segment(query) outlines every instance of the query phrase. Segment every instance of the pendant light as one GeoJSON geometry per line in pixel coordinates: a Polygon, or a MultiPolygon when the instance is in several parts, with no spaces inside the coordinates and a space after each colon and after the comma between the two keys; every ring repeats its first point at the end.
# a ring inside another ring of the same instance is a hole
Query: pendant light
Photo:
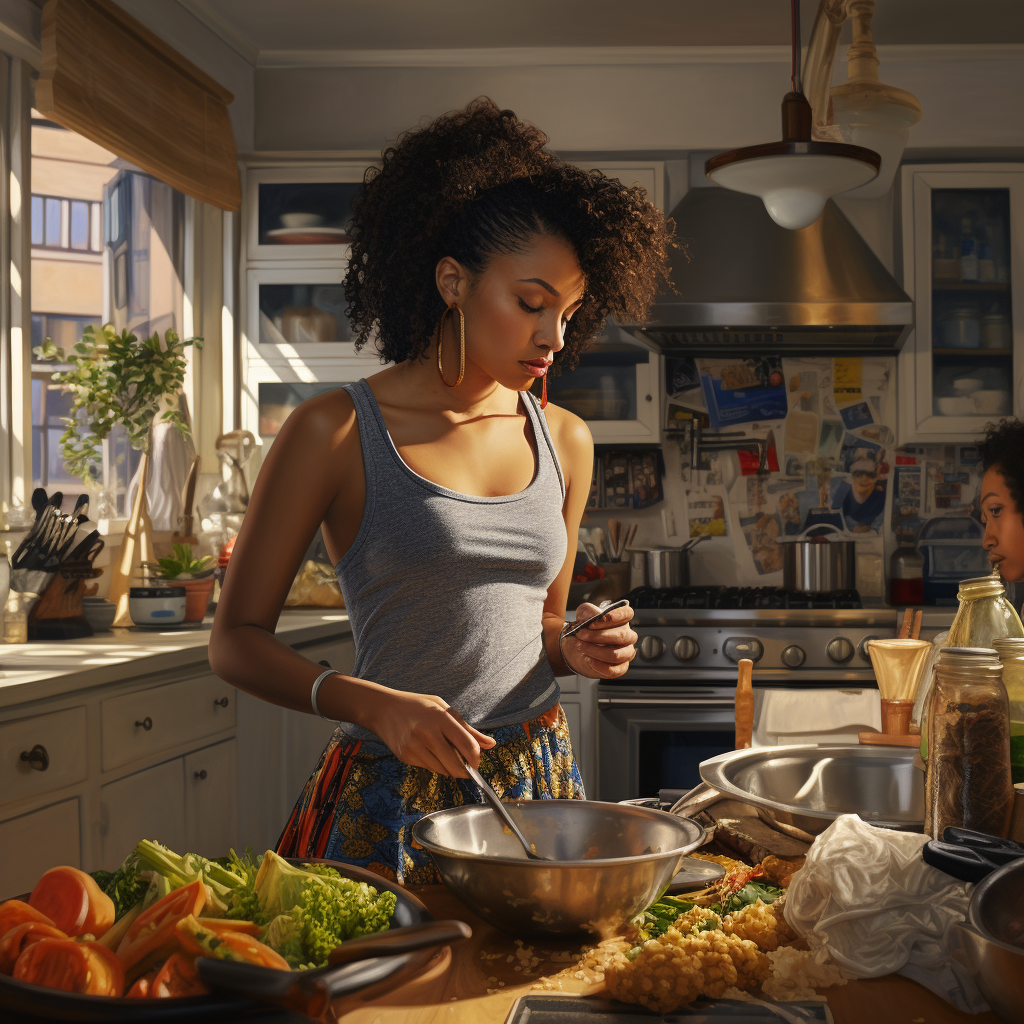
{"type": "Polygon", "coordinates": [[[870,149],[842,143],[813,141],[811,137],[812,117],[811,107],[803,94],[800,73],[799,0],[791,0],[791,33],[792,37],[791,80],[792,89],[782,101],[782,141],[752,146],[719,154],[705,163],[706,174],[715,183],[733,190],[759,196],[772,219],[783,228],[796,229],[807,227],[818,218],[827,200],[834,195],[865,185],[877,176],[880,163],[879,154],[870,149]]]}

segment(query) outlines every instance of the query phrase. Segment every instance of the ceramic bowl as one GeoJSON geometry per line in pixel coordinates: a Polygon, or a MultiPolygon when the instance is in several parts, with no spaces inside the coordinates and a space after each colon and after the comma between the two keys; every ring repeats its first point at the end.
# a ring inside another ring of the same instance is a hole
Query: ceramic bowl
{"type": "Polygon", "coordinates": [[[971,396],[976,412],[989,415],[1002,414],[1009,411],[1009,394],[1004,390],[976,390],[971,396]]]}
{"type": "Polygon", "coordinates": [[[937,398],[937,403],[940,414],[947,416],[973,415],[978,411],[971,396],[945,396],[937,398]]]}
{"type": "Polygon", "coordinates": [[[104,599],[96,599],[84,598],[82,608],[84,617],[95,632],[107,631],[111,628],[116,612],[116,606],[104,599]]]}
{"type": "Polygon", "coordinates": [[[186,590],[180,586],[163,586],[161,587],[130,587],[129,592],[128,608],[130,617],[136,625],[145,626],[172,625],[180,623],[185,619],[186,605],[186,590]]]}
{"type": "Polygon", "coordinates": [[[323,223],[323,216],[315,213],[299,212],[289,212],[280,214],[280,220],[283,227],[294,229],[317,227],[323,223]]]}
{"type": "Polygon", "coordinates": [[[953,389],[960,394],[968,395],[980,390],[984,387],[984,380],[977,378],[961,378],[953,381],[953,389]]]}

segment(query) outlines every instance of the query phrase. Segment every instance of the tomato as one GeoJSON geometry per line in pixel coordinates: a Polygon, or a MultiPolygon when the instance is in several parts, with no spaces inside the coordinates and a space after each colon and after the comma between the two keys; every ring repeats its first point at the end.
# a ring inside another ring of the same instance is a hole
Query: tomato
{"type": "Polygon", "coordinates": [[[124,988],[124,970],[117,957],[98,942],[51,938],[44,938],[32,944],[21,953],[15,965],[13,975],[15,979],[55,989],[87,995],[120,996],[124,988]]]}
{"type": "Polygon", "coordinates": [[[53,921],[44,914],[24,901],[12,899],[0,904],[0,936],[18,925],[32,921],[37,921],[50,925],[54,925],[53,921]]]}
{"type": "Polygon", "coordinates": [[[90,934],[96,937],[101,935],[113,924],[115,913],[113,901],[100,888],[92,877],[79,869],[68,866],[60,866],[51,869],[42,875],[29,898],[30,905],[50,919],[54,925],[70,936],[90,934]]]}
{"type": "Polygon", "coordinates": [[[248,934],[228,930],[220,931],[205,927],[205,922],[194,917],[186,917],[178,922],[176,929],[181,946],[188,952],[198,956],[205,956],[219,959],[240,961],[281,970],[290,970],[288,963],[275,951],[248,934]]]}
{"type": "Polygon", "coordinates": [[[152,983],[158,971],[154,970],[139,977],[131,986],[125,994],[125,998],[149,998],[152,983]]]}
{"type": "Polygon", "coordinates": [[[151,983],[148,998],[186,997],[209,994],[209,989],[201,982],[193,959],[181,953],[174,953],[168,958],[151,983]]]}
{"type": "Polygon", "coordinates": [[[10,975],[13,971],[16,962],[24,950],[30,945],[44,938],[65,939],[69,937],[50,923],[32,920],[24,922],[10,929],[0,937],[0,974],[10,975]]]}
{"type": "Polygon", "coordinates": [[[142,912],[128,930],[117,949],[117,955],[126,969],[132,967],[151,954],[165,946],[172,950],[177,946],[175,925],[183,918],[199,914],[206,901],[206,887],[200,879],[173,891],[142,912]]]}

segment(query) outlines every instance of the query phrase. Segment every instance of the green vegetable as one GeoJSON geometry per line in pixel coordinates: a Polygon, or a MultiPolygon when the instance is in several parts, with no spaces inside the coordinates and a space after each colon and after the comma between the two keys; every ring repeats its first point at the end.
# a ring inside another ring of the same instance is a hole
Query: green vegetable
{"type": "MultiPolygon", "coordinates": [[[[196,880],[202,880],[209,888],[209,906],[217,914],[224,915],[230,904],[230,900],[236,890],[243,886],[245,879],[217,862],[192,853],[178,854],[153,840],[142,840],[135,849],[139,874],[151,872],[168,882],[167,891],[172,891],[196,880]]],[[[163,882],[156,885],[162,887],[163,882]]]]}
{"type": "MultiPolygon", "coordinates": [[[[396,896],[390,891],[379,892],[369,884],[344,878],[335,870],[322,865],[294,866],[272,851],[267,851],[260,864],[254,887],[259,906],[257,922],[266,926],[263,940],[278,952],[294,967],[315,967],[324,965],[330,952],[338,945],[349,939],[387,929],[396,905],[396,896]]],[[[251,904],[249,894],[243,889],[238,896],[247,904],[251,904]]]]}
{"type": "Polygon", "coordinates": [[[758,899],[767,904],[772,903],[783,895],[784,889],[759,881],[750,881],[741,889],[727,898],[724,904],[722,913],[727,914],[735,912],[755,903],[758,899]]]}
{"type": "Polygon", "coordinates": [[[662,896],[641,914],[632,919],[632,923],[644,941],[664,934],[675,922],[680,915],[690,910],[695,906],[693,902],[670,896],[662,896]]]}
{"type": "Polygon", "coordinates": [[[132,908],[143,900],[147,890],[148,882],[139,878],[136,866],[136,859],[133,852],[115,872],[96,871],[91,874],[93,878],[108,897],[113,901],[115,909],[115,922],[132,908]]]}

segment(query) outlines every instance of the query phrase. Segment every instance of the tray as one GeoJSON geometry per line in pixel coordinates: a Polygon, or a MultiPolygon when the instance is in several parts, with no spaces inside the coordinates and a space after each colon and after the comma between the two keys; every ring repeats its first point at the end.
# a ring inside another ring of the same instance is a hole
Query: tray
{"type": "MultiPolygon", "coordinates": [[[[784,1018],[769,1005],[726,999],[700,1000],[691,1007],[678,1010],[663,1017],[655,1015],[641,1007],[628,1005],[606,999],[571,995],[525,995],[515,1001],[504,1024],[619,1024],[677,1024],[701,1024],[708,1021],[717,1024],[754,1024],[761,1021],[777,1024],[784,1018]]],[[[782,1008],[798,1020],[833,1024],[833,1017],[826,1002],[793,1002],[784,1003],[782,1008]]]]}

